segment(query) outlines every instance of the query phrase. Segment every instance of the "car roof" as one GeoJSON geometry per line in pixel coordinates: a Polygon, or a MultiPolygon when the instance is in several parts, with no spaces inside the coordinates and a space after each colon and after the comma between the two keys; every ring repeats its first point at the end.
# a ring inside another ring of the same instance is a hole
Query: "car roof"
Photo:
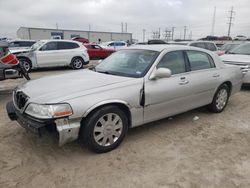
{"type": "Polygon", "coordinates": [[[47,40],[41,40],[39,41],[46,42],[69,42],[78,43],[82,43],[77,41],[72,40],[68,40],[56,39],[49,39],[47,40]]]}
{"type": "Polygon", "coordinates": [[[36,42],[36,40],[22,39],[18,39],[14,40],[10,40],[9,42],[36,42]]]}
{"type": "Polygon", "coordinates": [[[149,50],[156,51],[160,52],[164,50],[196,50],[205,51],[203,50],[202,49],[190,46],[179,45],[165,44],[156,45],[158,44],[155,45],[139,45],[131,46],[127,48],[123,48],[126,49],[136,49],[149,50]]]}

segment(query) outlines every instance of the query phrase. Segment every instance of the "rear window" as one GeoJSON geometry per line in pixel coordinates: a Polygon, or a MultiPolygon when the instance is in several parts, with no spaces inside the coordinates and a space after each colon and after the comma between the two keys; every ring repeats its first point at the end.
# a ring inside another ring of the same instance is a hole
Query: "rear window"
{"type": "Polygon", "coordinates": [[[206,49],[206,47],[204,43],[200,42],[198,43],[191,43],[190,46],[192,46],[200,48],[206,49]]]}
{"type": "Polygon", "coordinates": [[[203,52],[195,51],[187,51],[187,54],[189,61],[191,69],[191,71],[201,70],[206,69],[214,68],[215,66],[215,65],[211,57],[207,54],[203,52]]]}
{"type": "Polygon", "coordinates": [[[216,51],[217,49],[215,45],[216,44],[210,43],[205,43],[206,45],[206,49],[210,50],[211,51],[216,51]]]}

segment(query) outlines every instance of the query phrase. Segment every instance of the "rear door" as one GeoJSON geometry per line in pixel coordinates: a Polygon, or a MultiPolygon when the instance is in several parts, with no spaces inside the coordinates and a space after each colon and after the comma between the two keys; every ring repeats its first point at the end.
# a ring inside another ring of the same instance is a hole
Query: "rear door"
{"type": "Polygon", "coordinates": [[[194,107],[197,107],[205,105],[211,102],[212,101],[215,89],[217,88],[220,82],[220,73],[218,69],[216,67],[213,58],[208,54],[204,52],[198,51],[194,51],[190,50],[185,52],[186,55],[188,60],[190,69],[189,78],[190,85],[192,85],[192,94],[191,101],[193,102],[189,103],[194,107]]]}
{"type": "Polygon", "coordinates": [[[59,64],[64,66],[65,64],[65,66],[70,64],[73,57],[78,55],[80,54],[76,54],[77,48],[79,48],[79,45],[78,44],[74,42],[58,41],[58,49],[57,56],[59,63],[59,64]]]}

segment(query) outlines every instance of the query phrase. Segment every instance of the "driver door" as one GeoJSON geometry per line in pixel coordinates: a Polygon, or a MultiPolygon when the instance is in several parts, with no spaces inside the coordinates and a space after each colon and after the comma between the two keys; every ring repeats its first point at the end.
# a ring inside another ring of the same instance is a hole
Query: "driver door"
{"type": "Polygon", "coordinates": [[[144,119],[144,123],[145,123],[161,119],[165,117],[173,115],[190,109],[189,103],[193,101],[189,100],[192,94],[192,89],[190,84],[188,80],[189,78],[189,73],[188,73],[183,51],[172,51],[174,52],[169,52],[163,56],[163,57],[155,68],[166,68],[170,69],[172,73],[171,77],[167,78],[163,78],[151,80],[145,80],[145,96],[144,119]]]}
{"type": "Polygon", "coordinates": [[[57,59],[58,53],[57,46],[57,42],[53,41],[54,42],[49,42],[45,44],[37,51],[36,52],[36,59],[38,67],[48,67],[60,65],[58,58],[57,59]]]}

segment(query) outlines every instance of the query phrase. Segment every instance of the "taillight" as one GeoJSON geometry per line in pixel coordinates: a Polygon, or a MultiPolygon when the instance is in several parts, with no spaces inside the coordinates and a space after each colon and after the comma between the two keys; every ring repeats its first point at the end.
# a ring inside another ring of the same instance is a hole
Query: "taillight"
{"type": "Polygon", "coordinates": [[[8,54],[1,58],[0,61],[1,63],[13,65],[17,65],[19,62],[15,56],[13,54],[9,53],[8,54]]]}

